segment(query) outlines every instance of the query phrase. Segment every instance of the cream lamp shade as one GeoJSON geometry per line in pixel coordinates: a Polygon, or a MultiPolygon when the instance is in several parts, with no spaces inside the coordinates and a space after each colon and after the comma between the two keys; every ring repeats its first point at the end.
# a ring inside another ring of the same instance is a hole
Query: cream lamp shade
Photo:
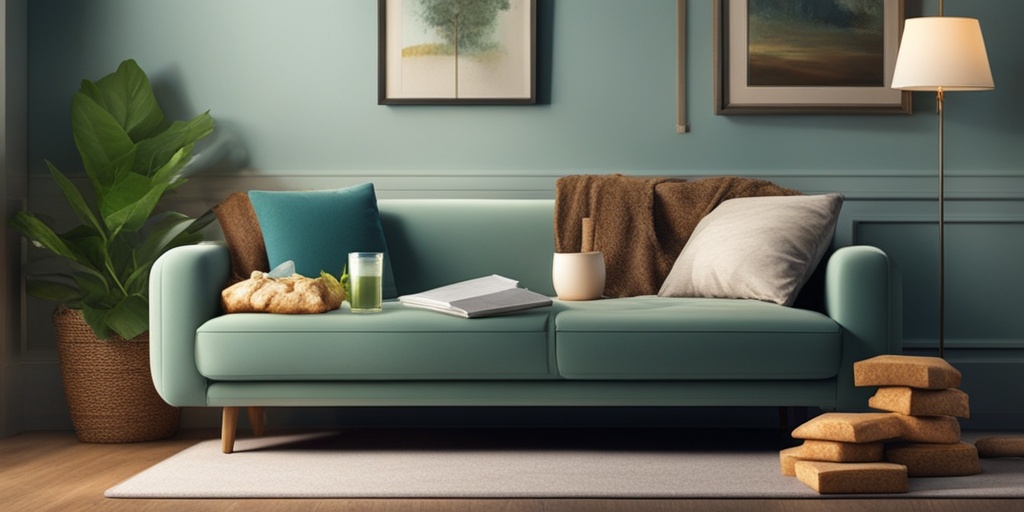
{"type": "Polygon", "coordinates": [[[994,89],[994,83],[980,26],[978,19],[955,17],[921,17],[906,20],[891,87],[895,89],[914,91],[965,91],[994,89]]]}

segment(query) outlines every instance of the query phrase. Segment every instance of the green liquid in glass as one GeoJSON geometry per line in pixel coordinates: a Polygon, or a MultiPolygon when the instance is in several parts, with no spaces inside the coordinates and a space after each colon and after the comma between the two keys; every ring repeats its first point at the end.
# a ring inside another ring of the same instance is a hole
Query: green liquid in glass
{"type": "Polygon", "coordinates": [[[351,279],[351,294],[350,303],[353,311],[379,311],[381,308],[381,276],[358,276],[351,279]]]}

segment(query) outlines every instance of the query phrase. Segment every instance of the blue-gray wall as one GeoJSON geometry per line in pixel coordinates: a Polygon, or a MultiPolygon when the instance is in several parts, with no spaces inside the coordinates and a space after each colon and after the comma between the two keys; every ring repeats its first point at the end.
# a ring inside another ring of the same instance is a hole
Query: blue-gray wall
{"type": "MultiPolygon", "coordinates": [[[[205,209],[232,190],[255,188],[314,188],[374,180],[380,197],[553,197],[554,179],[563,174],[613,172],[694,176],[733,174],[765,177],[808,192],[837,191],[848,195],[838,234],[839,243],[874,243],[891,252],[905,273],[907,352],[924,354],[935,338],[936,119],[932,94],[915,93],[913,116],[715,116],[713,112],[712,1],[689,1],[686,95],[691,133],[676,134],[676,0],[539,0],[539,90],[543,105],[508,107],[377,106],[377,0],[33,0],[29,8],[29,163],[32,208],[43,209],[56,197],[45,176],[44,157],[69,170],[78,164],[68,124],[69,101],[82,77],[98,78],[132,57],[149,73],[169,114],[182,118],[209,109],[220,124],[219,139],[236,151],[232,160],[207,172],[182,189],[178,201],[187,209],[205,209]]],[[[946,136],[950,359],[963,370],[979,426],[1019,426],[1024,418],[1024,314],[1024,271],[1019,263],[1024,260],[1024,101],[1024,54],[1017,24],[1024,16],[1024,2],[946,1],[946,14],[980,18],[998,88],[991,92],[948,94],[946,136]]],[[[51,350],[47,304],[30,302],[27,352],[51,350]]],[[[936,1],[907,1],[908,17],[936,13],[936,1]]]]}
{"type": "MultiPolygon", "coordinates": [[[[175,107],[189,114],[209,108],[217,119],[234,127],[250,148],[252,168],[273,173],[405,170],[429,174],[448,171],[655,172],[842,172],[854,175],[933,170],[935,129],[928,94],[916,95],[918,115],[910,117],[835,116],[714,117],[712,107],[711,1],[690,1],[688,95],[693,133],[675,134],[675,0],[539,0],[551,33],[540,35],[550,50],[540,57],[542,72],[549,79],[550,105],[528,107],[383,107],[377,105],[376,0],[36,0],[31,3],[31,159],[40,170],[42,158],[75,162],[67,137],[67,104],[82,77],[97,78],[114,69],[121,59],[133,57],[158,81],[173,87],[175,107]]],[[[1016,100],[1024,74],[1014,22],[1024,10],[1020,2],[972,2],[948,1],[947,15],[965,11],[983,22],[999,89],[994,92],[950,96],[947,121],[950,146],[946,162],[951,172],[1017,172],[1024,153],[1018,142],[1024,103],[1016,100]]]]}

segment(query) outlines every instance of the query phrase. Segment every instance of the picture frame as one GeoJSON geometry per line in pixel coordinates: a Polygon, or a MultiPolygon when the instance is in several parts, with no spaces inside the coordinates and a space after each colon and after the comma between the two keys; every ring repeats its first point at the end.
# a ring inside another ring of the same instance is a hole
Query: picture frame
{"type": "Polygon", "coordinates": [[[714,0],[714,99],[716,115],[753,114],[911,114],[911,93],[890,88],[905,17],[904,0],[882,0],[881,11],[871,10],[867,3],[860,12],[829,2],[817,2],[811,12],[795,9],[791,12],[779,12],[786,4],[753,0],[714,0]]]}
{"type": "Polygon", "coordinates": [[[378,105],[511,105],[536,103],[536,0],[500,0],[473,4],[477,9],[453,22],[444,9],[459,5],[453,0],[451,6],[440,0],[422,4],[416,0],[378,0],[378,105]]]}

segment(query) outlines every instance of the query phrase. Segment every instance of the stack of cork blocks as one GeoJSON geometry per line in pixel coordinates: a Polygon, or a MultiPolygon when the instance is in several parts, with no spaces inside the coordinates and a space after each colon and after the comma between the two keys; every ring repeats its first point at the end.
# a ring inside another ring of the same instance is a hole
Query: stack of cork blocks
{"type": "Polygon", "coordinates": [[[959,418],[969,417],[968,395],[957,388],[961,380],[961,373],[941,358],[892,355],[882,355],[854,364],[855,386],[879,388],[869,402],[870,407],[884,412],[850,413],[826,413],[803,424],[792,432],[794,438],[803,440],[803,444],[780,452],[782,474],[795,477],[821,494],[886,493],[908,492],[908,478],[975,475],[981,472],[978,451],[975,445],[961,441],[959,418]]]}

